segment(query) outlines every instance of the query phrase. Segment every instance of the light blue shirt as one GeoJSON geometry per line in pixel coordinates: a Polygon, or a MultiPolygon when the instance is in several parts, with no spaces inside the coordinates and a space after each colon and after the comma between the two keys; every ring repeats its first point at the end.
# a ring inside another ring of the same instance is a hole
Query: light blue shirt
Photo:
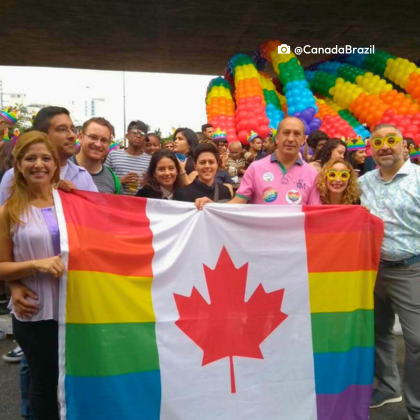
{"type": "MultiPolygon", "coordinates": [[[[85,191],[99,192],[91,176],[86,169],[76,165],[68,159],[68,166],[66,171],[63,177],[63,179],[71,181],[75,185],[77,189],[85,191]]],[[[0,205],[3,205],[5,201],[9,198],[11,191],[10,191],[14,174],[14,169],[12,168],[5,172],[0,185],[0,205]]]]}
{"type": "Polygon", "coordinates": [[[379,169],[367,173],[358,179],[361,192],[361,204],[369,209],[371,213],[383,220],[385,226],[385,230],[381,253],[381,259],[388,261],[398,261],[420,254],[420,167],[407,160],[390,181],[383,180],[379,169]]]}

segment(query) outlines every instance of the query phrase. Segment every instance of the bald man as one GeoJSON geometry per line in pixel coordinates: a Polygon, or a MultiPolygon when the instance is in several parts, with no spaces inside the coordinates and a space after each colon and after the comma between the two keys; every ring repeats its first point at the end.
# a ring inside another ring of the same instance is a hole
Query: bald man
{"type": "Polygon", "coordinates": [[[303,122],[296,117],[287,117],[279,125],[276,137],[277,148],[275,152],[268,156],[251,164],[244,176],[240,186],[235,196],[229,203],[243,204],[248,202],[254,204],[285,205],[317,205],[321,204],[319,193],[316,186],[317,171],[302,160],[298,151],[305,141],[305,131],[303,122]]]}

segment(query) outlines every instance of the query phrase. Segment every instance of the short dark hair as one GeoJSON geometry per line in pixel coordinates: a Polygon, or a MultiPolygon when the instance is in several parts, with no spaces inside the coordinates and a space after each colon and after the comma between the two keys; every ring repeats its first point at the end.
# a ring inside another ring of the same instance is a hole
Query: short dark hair
{"type": "Polygon", "coordinates": [[[146,143],[150,142],[150,137],[155,137],[157,138],[159,143],[161,143],[161,137],[155,133],[148,133],[145,140],[146,143]]]}
{"type": "Polygon", "coordinates": [[[147,133],[149,129],[149,126],[145,123],[142,121],[138,120],[134,120],[130,122],[127,128],[127,132],[134,128],[138,128],[139,129],[145,133],[147,133]]]}
{"type": "Polygon", "coordinates": [[[212,128],[214,127],[210,124],[203,124],[201,127],[202,132],[206,132],[204,131],[208,128],[212,128]]]}
{"type": "Polygon", "coordinates": [[[190,147],[190,150],[188,154],[189,156],[193,156],[193,153],[199,144],[197,136],[194,131],[188,128],[182,127],[184,128],[179,128],[175,131],[173,137],[175,141],[175,139],[177,134],[180,132],[185,136],[190,147]]]}
{"type": "Polygon", "coordinates": [[[217,149],[215,145],[210,143],[202,143],[194,150],[193,157],[194,163],[197,163],[198,157],[203,153],[207,152],[212,153],[215,157],[218,164],[219,165],[220,158],[218,149],[217,149]]]}
{"type": "Polygon", "coordinates": [[[95,123],[97,124],[108,128],[110,132],[111,136],[114,135],[114,128],[110,122],[104,118],[102,117],[92,117],[83,124],[82,128],[82,132],[85,133],[88,127],[91,123],[95,123]]]}
{"type": "Polygon", "coordinates": [[[315,130],[311,132],[307,138],[307,142],[308,146],[312,149],[315,149],[318,143],[322,140],[328,140],[329,136],[324,132],[320,130],[315,130]]]}
{"type": "Polygon", "coordinates": [[[157,165],[162,158],[167,158],[173,161],[177,170],[178,174],[177,180],[174,185],[174,188],[178,188],[182,186],[180,176],[180,167],[179,162],[175,155],[173,151],[166,149],[161,149],[152,155],[147,172],[147,184],[155,190],[159,192],[159,185],[155,178],[154,174],[156,170],[157,165]]]}
{"type": "Polygon", "coordinates": [[[404,137],[403,140],[406,141],[407,145],[407,146],[409,149],[412,144],[412,146],[416,146],[416,145],[413,139],[412,138],[404,137]]]}
{"type": "Polygon", "coordinates": [[[51,119],[58,115],[64,114],[70,117],[70,112],[66,108],[53,106],[48,106],[50,107],[45,107],[40,110],[34,118],[32,126],[32,130],[40,131],[46,133],[47,133],[50,126],[51,119]]]}

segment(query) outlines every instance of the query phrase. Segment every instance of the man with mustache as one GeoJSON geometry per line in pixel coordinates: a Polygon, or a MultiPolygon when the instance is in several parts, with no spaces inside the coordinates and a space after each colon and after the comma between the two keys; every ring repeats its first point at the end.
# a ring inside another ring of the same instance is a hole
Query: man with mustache
{"type": "Polygon", "coordinates": [[[419,192],[420,182],[420,167],[412,164],[409,159],[404,162],[404,150],[402,134],[396,127],[388,124],[381,124],[373,129],[371,140],[372,156],[379,168],[369,172],[359,179],[361,194],[361,203],[384,221],[385,230],[381,253],[381,259],[375,289],[375,374],[378,380],[378,386],[372,393],[371,408],[377,408],[389,403],[395,403],[402,400],[402,394],[399,375],[396,362],[396,347],[395,338],[392,331],[396,313],[399,317],[402,327],[406,350],[405,367],[405,390],[406,404],[410,420],[420,420],[420,196],[419,192]]]}

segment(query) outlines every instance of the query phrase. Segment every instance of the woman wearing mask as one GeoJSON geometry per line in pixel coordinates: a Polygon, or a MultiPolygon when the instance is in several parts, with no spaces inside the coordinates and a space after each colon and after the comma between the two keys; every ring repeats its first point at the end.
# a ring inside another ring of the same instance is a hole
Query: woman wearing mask
{"type": "Polygon", "coordinates": [[[182,185],[180,177],[180,168],[179,163],[175,155],[171,150],[162,149],[153,154],[147,173],[144,187],[139,190],[136,195],[137,197],[141,197],[172,200],[174,191],[182,185]]]}
{"type": "Polygon", "coordinates": [[[31,406],[37,419],[58,419],[57,387],[58,381],[58,327],[59,277],[64,273],[64,266],[60,254],[60,238],[54,204],[53,187],[59,181],[60,165],[55,145],[48,138],[46,134],[36,131],[32,131],[21,136],[17,141],[13,154],[15,161],[11,196],[0,209],[0,278],[9,282],[12,295],[10,307],[13,317],[13,327],[15,335],[28,361],[32,381],[31,406]]]}
{"type": "Polygon", "coordinates": [[[317,180],[317,186],[319,190],[322,203],[334,205],[343,204],[360,204],[360,195],[357,178],[357,174],[349,163],[345,161],[335,159],[331,159],[321,170],[317,180]]]}

